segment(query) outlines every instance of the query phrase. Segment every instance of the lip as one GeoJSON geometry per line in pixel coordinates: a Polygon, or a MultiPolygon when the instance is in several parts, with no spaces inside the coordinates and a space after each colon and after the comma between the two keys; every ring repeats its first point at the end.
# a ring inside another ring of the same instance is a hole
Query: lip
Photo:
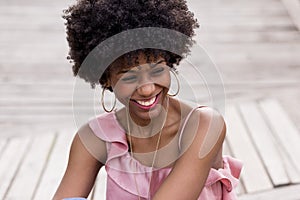
{"type": "MultiPolygon", "coordinates": [[[[137,101],[132,99],[131,101],[137,106],[140,108],[144,110],[149,110],[157,105],[158,102],[160,98],[161,94],[161,92],[159,93],[155,96],[155,100],[154,103],[148,106],[142,105],[138,103],[137,102],[137,101]]],[[[140,100],[141,101],[146,101],[151,99],[154,97],[146,99],[140,100]]]]}

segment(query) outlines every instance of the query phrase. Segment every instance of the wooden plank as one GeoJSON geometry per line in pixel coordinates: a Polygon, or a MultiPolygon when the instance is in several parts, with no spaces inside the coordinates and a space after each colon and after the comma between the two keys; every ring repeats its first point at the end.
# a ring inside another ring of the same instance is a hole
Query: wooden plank
{"type": "Polygon", "coordinates": [[[237,18],[231,17],[233,18],[228,18],[224,19],[218,18],[212,19],[214,18],[205,18],[202,22],[203,26],[204,26],[208,29],[222,29],[229,30],[232,26],[232,28],[243,27],[247,30],[251,28],[259,28],[272,27],[289,26],[293,26],[293,22],[287,17],[289,16],[283,17],[285,16],[271,17],[267,17],[265,18],[261,16],[257,16],[259,17],[254,17],[242,18],[244,17],[237,18]]]}
{"type": "Polygon", "coordinates": [[[289,59],[297,62],[300,50],[300,43],[297,42],[293,43],[288,42],[286,43],[258,43],[260,44],[255,43],[251,44],[252,43],[231,43],[225,45],[221,43],[219,44],[215,43],[205,44],[205,49],[212,55],[216,55],[214,59],[219,62],[225,62],[223,63],[230,62],[237,63],[245,61],[251,61],[259,63],[261,62],[265,63],[280,62],[285,61],[289,62],[289,59]],[[269,52],[275,52],[279,55],[272,59],[272,54],[269,52]],[[235,52],[233,56],[232,52],[235,52]]]}
{"type": "MultiPolygon", "coordinates": [[[[300,51],[300,47],[299,42],[273,43],[267,42],[269,43],[241,43],[243,44],[235,43],[228,43],[225,45],[222,43],[210,43],[209,45],[205,44],[205,47],[210,54],[214,55],[218,55],[214,59],[218,61],[227,62],[232,61],[233,56],[232,52],[236,52],[234,54],[235,62],[250,61],[248,60],[257,62],[259,61],[268,63],[269,62],[284,62],[282,61],[288,62],[292,59],[296,61],[300,59],[298,59],[298,52],[300,51]],[[278,55],[275,57],[269,52],[276,52],[278,55]]],[[[33,63],[50,62],[54,60],[61,60],[61,62],[65,61],[66,52],[55,48],[55,53],[51,54],[42,54],[38,52],[32,53],[28,53],[24,54],[25,48],[21,51],[17,52],[13,52],[13,55],[6,52],[0,52],[1,63],[5,64],[16,65],[20,63],[33,63]],[[37,58],[36,53],[40,54],[37,58]]],[[[12,50],[8,50],[8,52],[14,51],[12,50]]],[[[11,77],[12,79],[15,77],[11,77]]]]}
{"type": "MultiPolygon", "coordinates": [[[[4,122],[8,121],[11,123],[16,123],[21,120],[23,124],[24,123],[30,123],[34,121],[35,119],[37,122],[38,123],[42,123],[47,122],[47,118],[52,124],[56,122],[61,122],[67,119],[72,120],[73,120],[73,116],[71,115],[64,115],[61,113],[58,115],[48,115],[48,117],[45,113],[45,115],[27,115],[19,116],[15,118],[12,117],[14,116],[7,116],[6,119],[4,115],[0,115],[0,122],[4,122]]],[[[88,116],[92,116],[94,115],[90,115],[88,116]]]]}
{"type": "MultiPolygon", "coordinates": [[[[46,98],[46,94],[41,93],[41,95],[37,93],[33,94],[32,92],[31,98],[28,94],[26,96],[25,92],[21,93],[22,92],[18,93],[17,92],[13,94],[5,93],[1,93],[6,95],[4,96],[6,97],[0,97],[0,101],[1,105],[4,105],[8,103],[12,103],[12,104],[16,103],[18,99],[17,98],[18,95],[22,95],[22,99],[19,99],[20,104],[27,103],[27,104],[31,102],[33,103],[31,104],[42,104],[57,103],[62,103],[66,104],[71,105],[71,99],[72,94],[68,95],[69,92],[67,90],[66,93],[64,95],[62,94],[53,92],[49,91],[48,95],[51,94],[49,97],[49,99],[46,98]],[[56,95],[58,96],[53,96],[56,95]]],[[[77,102],[79,101],[82,102],[87,102],[86,100],[82,99],[78,99],[77,102]]]]}
{"type": "Polygon", "coordinates": [[[225,138],[223,145],[223,155],[228,155],[233,156],[231,151],[227,140],[229,139],[225,138]]]}
{"type": "MultiPolygon", "coordinates": [[[[223,155],[229,155],[234,157],[229,145],[227,140],[229,139],[225,138],[223,145],[223,155]]],[[[240,182],[237,187],[236,190],[235,188],[237,194],[240,195],[244,194],[246,192],[244,187],[242,183],[242,178],[240,178],[240,182]]]]}
{"type": "MultiPolygon", "coordinates": [[[[233,54],[231,53],[233,52],[237,53],[237,55],[243,54],[244,53],[249,54],[251,53],[257,55],[258,57],[261,53],[262,57],[267,56],[271,56],[270,50],[273,50],[277,52],[281,52],[284,53],[282,54],[286,56],[289,54],[288,53],[284,51],[296,51],[300,49],[299,42],[293,43],[288,43],[290,42],[284,43],[274,43],[264,42],[259,44],[253,43],[247,43],[241,44],[237,43],[227,44],[226,45],[217,43],[209,45],[209,49],[213,50],[215,52],[219,53],[220,51],[226,53],[224,54],[228,56],[233,54]]],[[[293,52],[294,57],[296,54],[296,52],[293,52]]]]}
{"type": "Polygon", "coordinates": [[[7,139],[5,138],[0,138],[0,160],[1,158],[1,157],[4,151],[4,149],[7,143],[7,139]]]}
{"type": "Polygon", "coordinates": [[[282,0],[283,3],[287,9],[293,21],[296,25],[298,28],[299,31],[300,29],[300,1],[298,0],[282,0]]]}
{"type": "Polygon", "coordinates": [[[266,123],[259,109],[257,104],[254,102],[247,102],[239,104],[240,110],[244,119],[252,139],[258,151],[269,174],[272,181],[275,186],[289,184],[290,182],[281,158],[280,153],[277,147],[276,141],[275,141],[272,133],[266,123]]]}
{"type": "MultiPolygon", "coordinates": [[[[1,99],[0,97],[0,107],[12,107],[14,104],[16,108],[21,108],[26,106],[39,107],[63,107],[63,106],[67,107],[72,105],[72,100],[70,99],[59,99],[59,98],[51,100],[43,99],[38,99],[34,98],[24,99],[23,100],[18,102],[18,100],[14,98],[8,99],[10,98],[5,99],[1,99]]],[[[82,106],[87,106],[88,105],[87,101],[84,105],[84,102],[79,102],[82,103],[82,106]]]]}
{"type": "MultiPolygon", "coordinates": [[[[42,89],[45,89],[49,91],[54,92],[56,91],[59,95],[60,94],[63,92],[69,91],[70,95],[73,92],[68,90],[73,89],[74,85],[74,79],[69,79],[69,80],[64,82],[58,83],[49,83],[51,82],[45,83],[37,83],[31,82],[33,83],[26,83],[25,81],[23,86],[17,83],[7,84],[3,83],[3,85],[1,85],[1,91],[7,93],[24,93],[24,90],[26,90],[26,92],[34,93],[35,92],[43,92],[42,89]]],[[[47,73],[51,73],[51,71],[50,71],[47,73]]]]}
{"type": "Polygon", "coordinates": [[[293,23],[285,24],[272,24],[268,25],[262,24],[250,24],[249,27],[246,23],[243,25],[234,25],[234,24],[226,26],[219,26],[219,24],[213,25],[215,24],[207,24],[202,26],[203,28],[212,32],[222,31],[227,32],[257,32],[276,31],[284,31],[297,30],[297,29],[293,23]]]}
{"type": "Polygon", "coordinates": [[[36,49],[35,51],[23,49],[23,52],[18,51],[14,51],[11,46],[9,50],[9,47],[6,52],[0,51],[0,55],[1,63],[5,64],[8,63],[24,62],[25,63],[34,63],[49,62],[54,59],[59,60],[63,62],[65,59],[66,51],[62,48],[52,48],[52,50],[50,50],[54,53],[45,53],[46,50],[40,49],[36,49]],[[25,54],[24,51],[28,51],[25,54]],[[8,53],[8,52],[10,52],[12,53],[8,53]]]}
{"type": "Polygon", "coordinates": [[[290,177],[295,183],[299,183],[300,179],[300,168],[299,164],[300,162],[300,133],[290,119],[282,107],[280,106],[279,102],[273,99],[265,99],[260,102],[260,106],[265,114],[269,122],[273,132],[278,139],[278,143],[283,147],[286,154],[286,159],[290,159],[293,163],[293,170],[289,169],[287,173],[290,173],[290,177]]]}
{"type": "Polygon", "coordinates": [[[6,196],[6,199],[32,199],[35,190],[39,180],[45,164],[48,158],[48,154],[50,151],[54,138],[55,134],[45,134],[34,137],[31,141],[32,144],[29,149],[26,150],[26,156],[23,161],[21,166],[6,196]],[[24,191],[24,186],[26,188],[24,191]]]}
{"type": "Polygon", "coordinates": [[[36,200],[47,199],[51,199],[55,192],[63,176],[67,163],[68,156],[70,145],[71,142],[73,137],[72,130],[68,131],[70,132],[63,131],[59,132],[54,146],[47,164],[47,166],[44,172],[39,185],[33,199],[36,200]]]}
{"type": "Polygon", "coordinates": [[[12,23],[9,21],[0,21],[0,25],[1,25],[0,29],[1,31],[6,30],[21,30],[19,31],[28,30],[38,30],[36,31],[43,30],[48,30],[61,31],[63,34],[64,29],[63,24],[63,22],[59,23],[59,18],[55,20],[55,18],[51,21],[50,19],[44,23],[41,21],[37,21],[34,23],[23,23],[26,21],[21,20],[18,22],[19,21],[14,21],[14,23],[12,23]]]}
{"type": "Polygon", "coordinates": [[[205,14],[216,15],[224,13],[228,13],[232,15],[234,14],[241,15],[239,14],[250,15],[273,15],[274,11],[276,14],[280,11],[284,10],[280,4],[280,2],[276,2],[276,3],[268,1],[253,1],[249,2],[245,1],[236,1],[229,3],[226,0],[226,4],[222,4],[222,1],[214,1],[211,3],[201,3],[201,1],[197,1],[197,3],[194,3],[194,1],[187,1],[190,6],[191,10],[195,10],[197,15],[200,11],[204,11],[203,15],[205,14]],[[257,3],[259,2],[265,2],[263,3],[257,3]]]}
{"type": "Polygon", "coordinates": [[[239,200],[272,200],[276,199],[281,200],[299,200],[300,198],[300,185],[293,185],[291,186],[283,187],[275,188],[275,189],[260,193],[250,194],[244,195],[239,197],[239,200]]]}
{"type": "Polygon", "coordinates": [[[232,32],[226,32],[218,33],[220,32],[212,33],[213,32],[207,33],[199,32],[199,34],[197,38],[197,41],[202,41],[207,44],[212,43],[256,43],[275,42],[273,43],[293,42],[291,41],[299,42],[300,38],[300,34],[299,31],[295,31],[291,30],[292,31],[276,31],[254,32],[242,32],[237,35],[232,32]]]}
{"type": "MultiPolygon", "coordinates": [[[[73,115],[74,110],[73,110],[72,106],[58,107],[54,106],[46,107],[35,107],[30,106],[26,107],[16,108],[11,107],[11,108],[8,107],[1,109],[0,116],[6,117],[4,116],[9,116],[20,115],[17,117],[26,116],[24,117],[31,116],[37,116],[44,115],[42,116],[51,115],[66,115],[68,116],[73,115]]],[[[81,113],[91,113],[86,111],[93,110],[93,108],[83,107],[76,107],[76,111],[77,111],[81,113]]]]}
{"type": "Polygon", "coordinates": [[[201,24],[207,24],[212,23],[216,25],[224,22],[225,26],[227,24],[232,24],[230,25],[237,24],[245,24],[249,23],[266,24],[277,24],[275,23],[282,24],[290,24],[291,22],[290,17],[287,13],[278,15],[279,14],[269,15],[268,16],[261,14],[249,15],[237,14],[233,15],[229,13],[221,13],[218,15],[214,14],[210,14],[198,13],[201,17],[201,24]],[[236,15],[239,15],[239,18],[236,18],[236,15]]]}
{"type": "Polygon", "coordinates": [[[15,44],[13,43],[23,42],[20,44],[27,44],[31,42],[35,44],[39,42],[41,43],[43,42],[45,38],[50,39],[46,42],[64,42],[66,41],[61,32],[62,31],[53,31],[55,30],[49,31],[42,31],[36,32],[36,30],[30,30],[16,31],[6,30],[2,30],[0,34],[1,37],[0,42],[1,43],[5,44],[3,43],[9,44],[7,43],[15,44]],[[26,37],[26,41],[24,41],[24,37],[26,37]]]}
{"type": "Polygon", "coordinates": [[[290,156],[287,155],[285,150],[283,150],[281,151],[283,156],[281,157],[283,158],[282,161],[285,167],[286,171],[287,174],[291,182],[291,183],[295,184],[296,183],[300,183],[300,174],[299,170],[297,170],[298,165],[295,166],[293,162],[291,161],[290,156]]]}
{"type": "MultiPolygon", "coordinates": [[[[71,66],[66,59],[63,60],[56,60],[49,62],[32,63],[32,64],[28,63],[24,63],[21,69],[20,67],[18,71],[18,65],[10,64],[8,63],[0,65],[0,70],[6,73],[18,74],[29,73],[34,74],[39,73],[54,73],[55,75],[59,75],[59,73],[67,74],[72,75],[72,70],[71,66]],[[34,73],[33,72],[34,69],[34,73]]],[[[74,84],[73,79],[66,79],[54,84],[58,85],[59,83],[63,89],[66,86],[72,85],[74,84]],[[62,84],[65,83],[65,85],[62,84]]],[[[21,84],[13,83],[11,85],[12,87],[20,85],[21,84]]],[[[44,85],[47,86],[47,83],[49,86],[49,82],[45,80],[46,81],[44,85]]],[[[29,84],[25,82],[24,82],[24,87],[25,87],[29,84]]],[[[13,42],[13,41],[10,43],[18,43],[18,41],[13,42]]],[[[37,84],[33,82],[32,85],[33,85],[37,84]]],[[[56,88],[59,90],[62,88],[56,88]]],[[[50,77],[52,74],[48,76],[50,77]]],[[[1,33],[0,36],[1,38],[1,33]]],[[[27,36],[22,36],[25,37],[27,36]]]]}
{"type": "Polygon", "coordinates": [[[234,156],[242,160],[244,164],[244,167],[242,173],[242,179],[244,180],[244,184],[246,192],[250,193],[269,189],[273,188],[272,184],[264,167],[254,147],[245,127],[242,120],[240,115],[238,113],[236,108],[232,106],[227,106],[226,111],[226,116],[225,116],[227,128],[227,136],[228,142],[234,156]]]}
{"type": "Polygon", "coordinates": [[[11,184],[15,177],[16,172],[17,172],[20,165],[28,147],[29,146],[30,138],[28,137],[22,138],[24,137],[17,137],[15,138],[11,138],[9,141],[0,158],[0,178],[1,182],[0,187],[0,199],[4,199],[9,188],[11,184]]]}
{"type": "Polygon", "coordinates": [[[212,16],[215,17],[219,17],[220,20],[225,19],[232,17],[237,17],[237,16],[241,17],[246,16],[246,17],[259,16],[263,18],[264,17],[277,16],[285,16],[287,15],[286,11],[282,6],[280,7],[268,7],[268,6],[263,8],[259,6],[255,8],[255,7],[247,9],[245,9],[242,7],[234,9],[235,10],[228,8],[232,6],[223,6],[223,8],[209,8],[201,7],[197,9],[194,5],[194,8],[191,8],[191,10],[195,10],[195,17],[199,19],[206,18],[208,18],[212,16]]]}
{"type": "MultiPolygon", "coordinates": [[[[292,72],[298,73],[296,66],[300,64],[299,58],[298,60],[294,59],[286,60],[288,59],[280,59],[270,60],[259,58],[253,59],[249,57],[252,54],[249,54],[248,58],[243,58],[235,60],[233,57],[231,59],[221,58],[218,57],[218,53],[214,53],[209,51],[211,56],[213,56],[215,61],[220,68],[220,69],[224,70],[224,73],[231,77],[227,78],[229,82],[237,79],[238,78],[233,76],[231,70],[235,69],[237,70],[236,74],[242,73],[242,69],[239,69],[239,66],[243,66],[245,73],[245,81],[251,81],[256,80],[261,82],[274,81],[272,82],[279,81],[290,81],[285,76],[290,77],[288,76],[297,77],[296,74],[289,74],[292,72]],[[258,75],[252,72],[256,69],[260,69],[263,71],[258,74],[260,75],[262,74],[266,77],[270,79],[265,79],[259,78],[255,79],[258,75]],[[269,73],[272,70],[277,73],[279,73],[280,67],[284,66],[289,72],[285,70],[280,72],[284,77],[277,75],[279,74],[272,73],[271,75],[266,73],[269,69],[269,73]],[[248,77],[253,77],[251,79],[248,77]]],[[[196,65],[198,64],[194,63],[196,65]]],[[[218,52],[221,53],[223,52],[218,52]]],[[[293,79],[296,80],[298,79],[293,79]]]]}
{"type": "Polygon", "coordinates": [[[62,10],[60,9],[65,8],[71,3],[73,2],[69,1],[56,1],[58,0],[50,1],[32,0],[26,1],[26,2],[18,0],[2,0],[1,2],[0,0],[1,9],[2,7],[4,11],[6,7],[12,7],[19,8],[16,10],[22,12],[22,8],[24,9],[28,8],[37,9],[37,11],[39,7],[46,7],[51,10],[53,9],[57,9],[62,10]]]}
{"type": "Polygon", "coordinates": [[[102,167],[98,174],[95,187],[94,191],[93,200],[105,200],[106,198],[106,183],[107,177],[106,172],[104,167],[102,167]]]}

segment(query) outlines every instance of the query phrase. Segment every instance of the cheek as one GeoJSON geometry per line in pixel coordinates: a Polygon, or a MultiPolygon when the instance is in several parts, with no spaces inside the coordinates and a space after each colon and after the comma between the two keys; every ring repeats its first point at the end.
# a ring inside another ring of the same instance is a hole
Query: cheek
{"type": "Polygon", "coordinates": [[[171,83],[171,79],[170,74],[169,72],[165,79],[166,80],[165,83],[167,85],[165,85],[169,90],[171,83]]]}
{"type": "Polygon", "coordinates": [[[123,92],[117,90],[116,92],[114,89],[114,93],[117,100],[121,103],[125,105],[126,103],[127,105],[128,99],[128,95],[123,92]]]}
{"type": "Polygon", "coordinates": [[[153,79],[153,83],[154,82],[158,85],[165,88],[169,89],[171,84],[171,80],[170,73],[168,73],[164,74],[164,75],[153,79]]]}
{"type": "Polygon", "coordinates": [[[124,84],[117,84],[113,87],[113,91],[117,99],[122,103],[125,103],[129,100],[132,95],[134,91],[135,87],[134,87],[130,85],[124,84]]]}

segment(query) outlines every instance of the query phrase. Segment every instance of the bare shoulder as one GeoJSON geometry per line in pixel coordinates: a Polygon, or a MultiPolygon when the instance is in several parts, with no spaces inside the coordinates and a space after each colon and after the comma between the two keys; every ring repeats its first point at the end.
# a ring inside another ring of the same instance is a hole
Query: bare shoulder
{"type": "Polygon", "coordinates": [[[202,106],[193,110],[191,114],[191,118],[195,119],[198,118],[200,123],[201,122],[202,122],[202,126],[205,122],[211,122],[215,121],[222,122],[220,121],[224,122],[223,116],[215,109],[211,107],[206,106],[202,106]],[[203,121],[200,121],[201,120],[203,121]]]}
{"type": "Polygon", "coordinates": [[[197,109],[194,109],[189,117],[185,126],[182,138],[181,143],[183,150],[187,150],[192,143],[194,142],[198,143],[199,147],[199,157],[202,158],[208,155],[212,150],[217,149],[217,150],[221,149],[226,133],[226,127],[224,119],[222,115],[216,110],[210,107],[201,107],[197,109]]]}
{"type": "Polygon", "coordinates": [[[84,125],[80,127],[73,141],[80,140],[80,142],[87,151],[92,156],[100,162],[104,164],[106,161],[107,155],[106,142],[101,139],[98,137],[96,135],[93,131],[88,124],[84,124],[84,125]]]}
{"type": "Polygon", "coordinates": [[[196,118],[199,124],[199,128],[207,128],[207,129],[211,128],[221,129],[225,128],[225,122],[223,117],[216,109],[209,107],[208,107],[204,106],[206,107],[201,107],[197,109],[192,113],[192,117],[196,118]]]}
{"type": "Polygon", "coordinates": [[[160,188],[153,199],[195,199],[199,196],[201,191],[204,186],[211,168],[214,167],[214,163],[220,152],[225,135],[225,124],[222,116],[214,109],[206,107],[203,107],[198,109],[192,109],[190,113],[186,117],[186,122],[182,133],[182,137],[180,142],[181,146],[181,154],[174,166],[171,172],[160,188]]]}

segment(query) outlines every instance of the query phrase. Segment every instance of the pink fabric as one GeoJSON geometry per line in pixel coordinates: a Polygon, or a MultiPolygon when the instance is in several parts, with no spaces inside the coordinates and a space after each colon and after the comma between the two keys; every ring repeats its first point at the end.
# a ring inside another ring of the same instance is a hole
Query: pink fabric
{"type": "MultiPolygon", "coordinates": [[[[168,175],[172,168],[154,169],[151,182],[151,187],[149,187],[151,167],[146,166],[131,157],[128,151],[128,146],[124,129],[119,124],[114,113],[105,113],[90,121],[89,124],[95,135],[107,142],[107,160],[105,164],[105,168],[107,172],[107,185],[106,200],[126,200],[137,199],[137,195],[140,195],[144,199],[151,199],[161,184],[168,175]],[[138,185],[139,191],[138,193],[136,185],[138,185]],[[151,188],[150,195],[148,189],[151,188]]],[[[223,157],[224,168],[216,170],[217,169],[211,169],[205,185],[198,199],[199,200],[232,200],[237,199],[233,189],[237,186],[240,173],[242,166],[241,162],[230,157],[223,157]]]]}

